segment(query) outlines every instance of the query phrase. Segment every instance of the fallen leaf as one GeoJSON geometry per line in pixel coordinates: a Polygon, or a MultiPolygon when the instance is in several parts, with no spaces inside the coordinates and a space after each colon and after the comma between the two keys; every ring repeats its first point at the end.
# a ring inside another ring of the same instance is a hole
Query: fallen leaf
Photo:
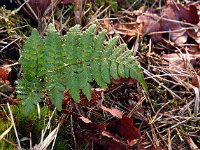
{"type": "Polygon", "coordinates": [[[174,72],[178,72],[185,71],[187,67],[188,64],[186,63],[190,63],[190,65],[192,65],[196,72],[198,76],[192,76],[191,77],[191,81],[192,79],[191,84],[194,86],[199,87],[199,84],[198,75],[200,78],[200,52],[197,52],[193,54],[181,54],[181,55],[176,53],[172,54],[167,54],[163,55],[163,58],[168,61],[169,61],[169,67],[172,73],[174,72]]]}
{"type": "MultiPolygon", "coordinates": [[[[153,13],[150,10],[145,13],[149,14],[148,13],[152,15],[146,16],[147,15],[142,15],[138,16],[136,22],[138,23],[142,23],[143,25],[141,31],[142,29],[143,35],[154,32],[158,32],[161,30],[161,26],[160,23],[157,18],[159,17],[158,15],[153,13]]],[[[155,42],[161,41],[162,39],[162,34],[158,34],[158,33],[156,34],[152,34],[150,35],[151,39],[155,42]]]]}
{"type": "Polygon", "coordinates": [[[87,123],[91,123],[91,119],[90,121],[89,119],[82,116],[80,117],[79,117],[83,122],[87,123]]]}
{"type": "Polygon", "coordinates": [[[196,54],[180,54],[176,53],[170,54],[164,54],[163,57],[165,60],[169,61],[169,68],[173,70],[180,71],[184,71],[182,70],[186,69],[186,67],[187,63],[191,63],[192,66],[195,67],[200,65],[199,62],[200,57],[200,53],[198,52],[194,53],[196,54]]]}
{"type": "Polygon", "coordinates": [[[0,79],[4,80],[4,81],[8,79],[9,73],[11,70],[10,68],[6,69],[8,68],[0,67],[0,79]]]}
{"type": "Polygon", "coordinates": [[[111,132],[112,134],[116,134],[125,139],[126,140],[133,141],[131,140],[139,139],[141,136],[140,130],[134,126],[133,120],[131,118],[124,116],[123,115],[121,119],[113,120],[107,125],[107,130],[111,132]]]}
{"type": "Polygon", "coordinates": [[[194,5],[190,5],[186,7],[186,8],[179,4],[179,6],[178,4],[179,9],[178,13],[180,18],[183,20],[187,21],[189,23],[194,24],[198,24],[199,22],[199,18],[198,14],[197,10],[198,11],[196,6],[194,5]]]}
{"type": "Polygon", "coordinates": [[[126,36],[132,36],[136,37],[139,33],[140,35],[140,25],[139,25],[135,22],[125,22],[127,23],[119,22],[113,22],[108,19],[104,19],[104,21],[102,23],[103,28],[107,29],[107,34],[118,34],[126,36]]]}
{"type": "Polygon", "coordinates": [[[115,108],[111,108],[111,109],[106,107],[102,105],[101,104],[101,109],[108,112],[113,115],[113,116],[121,119],[123,114],[121,111],[115,108]]]}
{"type": "Polygon", "coordinates": [[[154,42],[157,42],[162,40],[162,33],[167,33],[168,31],[169,39],[172,41],[176,44],[179,45],[186,43],[188,36],[186,28],[188,25],[187,23],[187,26],[179,22],[182,21],[192,24],[197,24],[199,21],[199,19],[196,6],[192,5],[186,6],[185,7],[180,4],[176,3],[171,0],[168,0],[166,5],[162,7],[161,11],[159,12],[155,10],[147,10],[144,15],[139,15],[136,22],[139,23],[143,23],[144,26],[143,26],[142,30],[144,35],[149,34],[154,42]]]}
{"type": "MultiPolygon", "coordinates": [[[[199,28],[193,29],[188,29],[187,31],[188,35],[192,38],[199,44],[199,49],[200,47],[200,20],[197,25],[199,28]]],[[[195,6],[197,10],[197,14],[199,15],[199,21],[200,19],[200,3],[196,3],[195,6]]]]}
{"type": "Polygon", "coordinates": [[[160,23],[161,27],[161,31],[169,31],[169,36],[170,40],[177,44],[177,45],[184,44],[187,40],[188,37],[187,34],[186,30],[183,25],[177,22],[173,22],[176,21],[181,21],[180,14],[179,16],[179,11],[180,11],[182,7],[182,9],[184,8],[180,5],[176,4],[173,2],[170,3],[162,8],[160,14],[160,16],[163,16],[161,17],[169,20],[167,20],[161,19],[160,23]],[[173,21],[168,21],[171,20],[173,21]]]}

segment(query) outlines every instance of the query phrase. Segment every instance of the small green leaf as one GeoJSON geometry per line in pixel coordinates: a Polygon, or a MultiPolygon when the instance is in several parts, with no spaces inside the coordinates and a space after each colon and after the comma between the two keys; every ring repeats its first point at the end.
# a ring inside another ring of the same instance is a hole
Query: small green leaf
{"type": "Polygon", "coordinates": [[[112,55],[112,51],[116,45],[119,40],[119,37],[115,37],[111,39],[110,39],[107,44],[105,48],[104,49],[103,53],[102,54],[103,58],[107,58],[110,57],[111,53],[112,55]]]}
{"type": "Polygon", "coordinates": [[[107,88],[107,85],[103,79],[101,75],[101,69],[100,62],[96,60],[97,61],[93,61],[93,63],[91,65],[92,69],[93,67],[92,71],[93,77],[99,86],[103,88],[107,88]]]}
{"type": "Polygon", "coordinates": [[[96,58],[100,58],[102,52],[104,47],[104,44],[103,46],[106,36],[106,31],[103,31],[101,32],[95,37],[94,42],[93,49],[94,47],[93,53],[93,57],[96,58]]]}
{"type": "Polygon", "coordinates": [[[132,55],[132,51],[130,50],[128,50],[124,52],[121,56],[117,58],[117,61],[125,61],[125,59],[126,59],[132,55]]]}
{"type": "Polygon", "coordinates": [[[126,48],[126,44],[122,44],[117,47],[118,48],[113,49],[113,52],[111,56],[109,57],[112,59],[116,59],[125,49],[126,48]]]}
{"type": "Polygon", "coordinates": [[[118,69],[118,73],[120,77],[125,77],[125,68],[123,63],[119,63],[118,69]]]}
{"type": "Polygon", "coordinates": [[[125,64],[124,70],[125,78],[131,77],[130,76],[130,72],[129,74],[130,70],[129,72],[129,67],[126,65],[125,64]]]}
{"type": "Polygon", "coordinates": [[[111,75],[113,79],[115,79],[119,78],[118,71],[118,63],[114,62],[116,61],[111,61],[110,71],[110,75],[111,75]]]}
{"type": "Polygon", "coordinates": [[[76,77],[72,77],[70,82],[67,83],[67,84],[69,91],[70,94],[73,99],[78,102],[80,101],[80,92],[78,79],[76,77]]]}
{"type": "Polygon", "coordinates": [[[63,92],[65,90],[60,91],[59,89],[58,91],[58,87],[56,87],[60,85],[55,85],[54,88],[53,86],[49,92],[49,95],[53,103],[60,112],[62,108],[61,106],[62,106],[63,92]]]}
{"type": "Polygon", "coordinates": [[[110,83],[110,68],[109,64],[107,60],[103,60],[101,63],[101,75],[103,80],[108,84],[110,83]]]}
{"type": "Polygon", "coordinates": [[[91,100],[91,96],[92,92],[91,91],[91,87],[89,83],[86,83],[84,87],[82,87],[82,91],[86,96],[88,100],[91,100]]]}

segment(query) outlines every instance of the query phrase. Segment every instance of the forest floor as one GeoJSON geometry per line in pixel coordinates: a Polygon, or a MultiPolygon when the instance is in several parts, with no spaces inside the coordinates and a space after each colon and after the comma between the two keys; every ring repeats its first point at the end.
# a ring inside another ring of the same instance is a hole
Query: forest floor
{"type": "Polygon", "coordinates": [[[17,0],[15,2],[4,0],[0,4],[0,145],[1,149],[32,149],[39,150],[43,149],[92,150],[166,150],[196,150],[200,149],[200,96],[199,92],[200,80],[200,2],[171,0],[164,1],[158,0],[77,0],[55,0],[53,4],[49,0],[37,1],[31,0],[28,2],[17,0]],[[98,87],[96,83],[91,83],[95,91],[90,102],[83,95],[80,102],[74,102],[64,90],[62,105],[63,111],[56,110],[49,97],[46,91],[41,98],[41,102],[37,104],[32,112],[28,114],[24,114],[23,100],[18,98],[16,87],[19,79],[23,78],[23,66],[19,62],[23,50],[23,46],[27,39],[31,34],[33,28],[37,29],[41,36],[46,36],[46,32],[49,22],[54,24],[60,36],[63,36],[70,28],[79,23],[83,31],[88,28],[91,24],[97,24],[97,31],[107,30],[107,40],[116,35],[120,36],[120,42],[127,44],[128,49],[133,50],[133,55],[140,64],[148,87],[148,92],[135,80],[131,78],[121,78],[113,81],[105,89],[98,87]]]}

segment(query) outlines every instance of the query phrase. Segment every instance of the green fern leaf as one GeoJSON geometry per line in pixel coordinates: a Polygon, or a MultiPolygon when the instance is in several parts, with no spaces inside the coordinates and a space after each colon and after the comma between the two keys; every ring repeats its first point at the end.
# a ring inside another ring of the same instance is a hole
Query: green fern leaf
{"type": "Polygon", "coordinates": [[[117,47],[118,48],[113,49],[113,52],[111,56],[110,57],[111,61],[112,59],[116,59],[126,48],[126,44],[122,44],[117,47]]]}
{"type": "Polygon", "coordinates": [[[107,60],[103,60],[101,63],[101,74],[102,78],[105,82],[105,83],[109,84],[111,82],[110,79],[110,66],[108,61],[107,60]]]}
{"type": "Polygon", "coordinates": [[[107,84],[106,83],[103,79],[101,73],[101,65],[99,61],[98,60],[94,60],[91,65],[91,66],[93,69],[92,68],[92,73],[93,77],[99,86],[103,88],[107,88],[107,84]]]}
{"type": "Polygon", "coordinates": [[[65,90],[64,86],[59,83],[54,83],[54,85],[51,85],[51,87],[48,92],[49,95],[53,103],[60,112],[61,110],[61,108],[62,104],[61,106],[63,97],[63,91],[65,90]]]}
{"type": "Polygon", "coordinates": [[[99,57],[103,54],[102,53],[104,47],[104,43],[106,36],[106,31],[104,31],[100,32],[94,39],[94,41],[93,52],[92,50],[93,54],[93,58],[101,58],[99,57]]]}
{"type": "Polygon", "coordinates": [[[112,53],[112,52],[114,48],[118,42],[119,41],[119,37],[115,37],[111,39],[110,39],[106,45],[106,47],[104,49],[103,54],[102,52],[103,58],[109,58],[112,53]]]}
{"type": "Polygon", "coordinates": [[[84,84],[91,81],[90,71],[89,73],[90,70],[87,69],[87,66],[83,65],[81,65],[81,68],[79,69],[81,69],[78,75],[80,76],[78,77],[80,81],[80,88],[84,87],[86,85],[84,84]]]}
{"type": "Polygon", "coordinates": [[[125,44],[117,45],[119,37],[115,37],[106,42],[105,40],[106,36],[106,31],[101,32],[95,36],[95,32],[96,26],[94,25],[90,26],[86,31],[81,32],[79,24],[71,28],[70,28],[66,35],[62,38],[57,33],[53,25],[50,25],[47,32],[47,36],[41,38],[36,30],[33,30],[33,33],[25,43],[20,61],[23,67],[23,78],[18,81],[17,91],[18,93],[18,97],[22,99],[24,104],[28,109],[32,109],[35,104],[39,102],[43,91],[47,91],[49,96],[52,100],[53,104],[60,110],[63,96],[63,91],[68,90],[72,98],[77,101],[80,101],[80,91],[90,100],[91,98],[91,87],[90,83],[95,80],[98,85],[105,89],[112,79],[116,79],[120,77],[127,77],[136,78],[147,92],[147,88],[141,68],[139,64],[132,55],[132,51],[125,49],[127,49],[125,44]],[[40,82],[42,78],[44,81],[40,82]]]}
{"type": "Polygon", "coordinates": [[[79,83],[79,81],[77,77],[76,76],[75,74],[74,77],[71,77],[71,81],[67,83],[67,84],[69,91],[70,94],[73,99],[77,101],[80,101],[80,91],[79,86],[80,88],[79,83]]]}
{"type": "Polygon", "coordinates": [[[114,61],[111,61],[110,70],[110,74],[113,79],[115,79],[119,78],[118,69],[118,63],[114,61]]]}
{"type": "Polygon", "coordinates": [[[123,63],[119,63],[118,70],[118,72],[119,76],[124,78],[125,76],[125,67],[123,63]]]}
{"type": "Polygon", "coordinates": [[[31,36],[30,36],[25,44],[24,43],[23,49],[25,49],[22,54],[24,56],[20,59],[19,63],[24,64],[24,75],[28,78],[30,77],[29,81],[30,80],[32,80],[32,76],[36,76],[34,77],[38,78],[42,77],[45,73],[42,66],[42,60],[44,56],[43,47],[44,43],[39,34],[37,31],[37,30],[34,29],[32,32],[31,36]],[[30,69],[31,68],[33,69],[30,69]]]}
{"type": "Polygon", "coordinates": [[[63,59],[63,63],[67,64],[65,65],[78,64],[76,63],[80,61],[80,60],[77,59],[80,57],[80,50],[78,48],[79,46],[80,32],[81,34],[80,29],[80,25],[77,25],[69,29],[68,33],[64,36],[62,48],[63,48],[61,57],[62,56],[64,57],[63,59]]]}
{"type": "Polygon", "coordinates": [[[61,39],[58,34],[51,25],[50,27],[52,27],[48,29],[47,35],[44,39],[45,51],[44,61],[45,60],[43,64],[46,69],[48,73],[55,72],[53,71],[59,70],[59,68],[63,65],[62,48],[62,43],[61,39]]]}
{"type": "Polygon", "coordinates": [[[130,76],[130,70],[128,66],[126,65],[125,64],[124,69],[125,78],[129,78],[130,76]]]}
{"type": "Polygon", "coordinates": [[[132,51],[130,50],[128,50],[124,52],[121,56],[117,58],[117,61],[121,62],[119,61],[124,61],[129,57],[131,57],[132,51]]]}

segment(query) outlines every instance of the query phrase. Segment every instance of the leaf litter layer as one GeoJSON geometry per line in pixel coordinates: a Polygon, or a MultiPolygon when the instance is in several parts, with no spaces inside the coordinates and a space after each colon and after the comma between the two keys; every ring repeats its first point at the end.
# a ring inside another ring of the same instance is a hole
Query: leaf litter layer
{"type": "MultiPolygon", "coordinates": [[[[54,17],[58,31],[63,34],[71,26],[80,22],[82,26],[86,26],[94,21],[100,28],[106,28],[108,37],[116,34],[121,36],[121,41],[128,44],[128,46],[134,53],[141,64],[145,75],[149,90],[149,95],[146,95],[134,79],[126,79],[114,80],[107,89],[98,89],[96,83],[93,83],[92,100],[88,101],[84,95],[81,95],[81,103],[75,103],[66,90],[64,93],[64,97],[62,105],[63,109],[62,113],[57,116],[52,115],[54,120],[51,119],[50,112],[49,117],[44,123],[48,132],[44,137],[36,137],[44,140],[38,144],[38,141],[33,141],[32,147],[39,148],[47,146],[56,148],[79,149],[157,149],[197,149],[200,147],[199,136],[200,132],[199,99],[199,52],[199,23],[188,20],[188,18],[199,19],[195,17],[199,12],[199,3],[179,4],[174,1],[168,1],[161,5],[161,1],[153,3],[149,1],[143,4],[145,9],[130,9],[135,7],[139,2],[135,4],[128,1],[124,2],[118,1],[118,6],[121,6],[120,12],[113,8],[110,2],[105,2],[103,7],[90,7],[93,6],[99,6],[97,2],[89,1],[81,5],[78,0],[70,4],[74,9],[70,8],[68,5],[57,6],[56,12],[53,16],[47,13],[45,18],[50,20],[54,17]],[[53,130],[49,131],[47,125],[51,125],[53,130]],[[64,11],[60,10],[66,10],[65,16],[62,21],[60,20],[64,15],[64,11]],[[55,145],[50,144],[56,139],[55,145]],[[166,18],[165,13],[170,13],[166,18]],[[58,123],[58,126],[54,125],[58,123]],[[111,5],[111,7],[106,6],[111,5]]],[[[1,90],[1,95],[4,101],[19,101],[7,91],[1,90]]],[[[45,103],[40,105],[47,105],[51,108],[53,107],[47,93],[45,93],[45,103]]],[[[16,119],[16,125],[19,130],[20,140],[26,137],[16,119]]],[[[4,71],[2,84],[6,86],[10,84],[6,77],[8,71],[4,71]]],[[[42,22],[41,34],[45,34],[44,33],[46,23],[42,22]]],[[[26,128],[28,133],[35,131],[33,128],[26,128]]],[[[26,145],[26,142],[21,141],[22,147],[26,145]]],[[[26,124],[30,126],[30,120],[26,124]]],[[[5,66],[1,66],[4,70],[5,66]]]]}

